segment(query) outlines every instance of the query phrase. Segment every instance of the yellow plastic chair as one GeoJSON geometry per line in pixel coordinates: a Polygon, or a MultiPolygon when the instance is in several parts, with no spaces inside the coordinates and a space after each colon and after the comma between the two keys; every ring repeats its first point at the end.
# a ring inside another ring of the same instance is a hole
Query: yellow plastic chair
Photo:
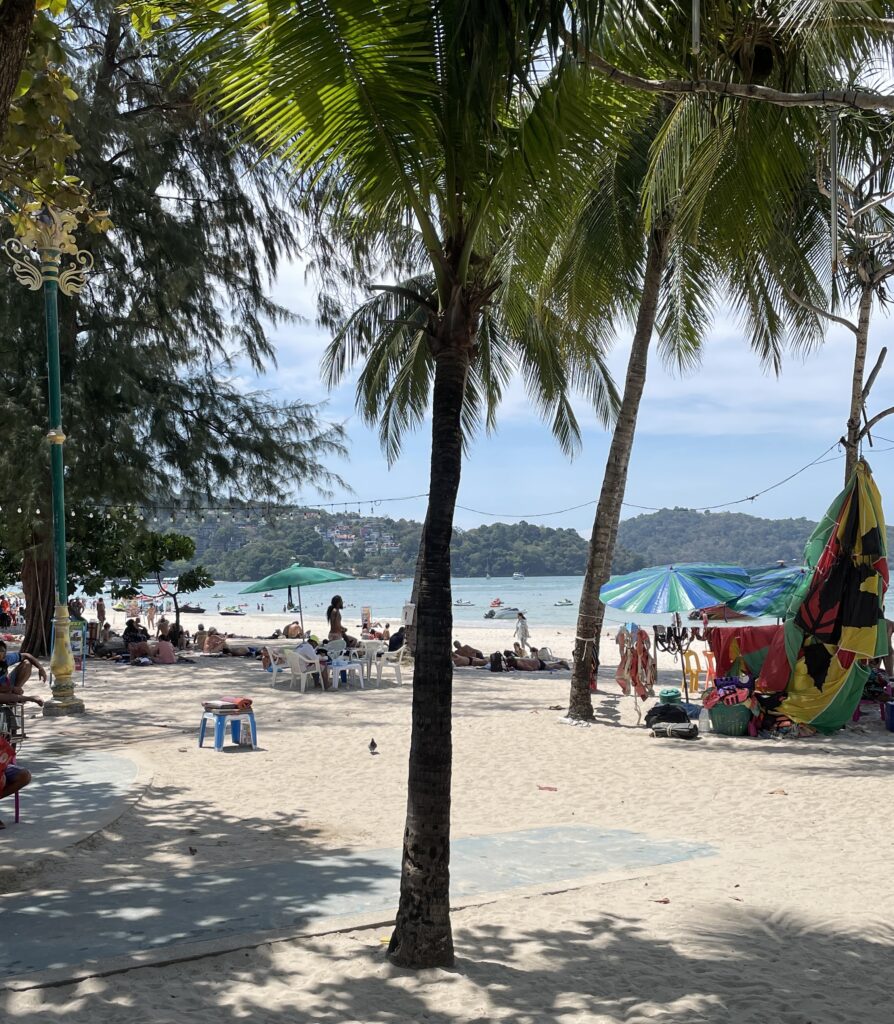
{"type": "Polygon", "coordinates": [[[705,684],[706,688],[712,685],[716,677],[716,666],[715,657],[713,651],[708,650],[703,653],[706,666],[706,673],[705,684]]]}
{"type": "Polygon", "coordinates": [[[699,678],[702,670],[700,661],[697,652],[689,650],[683,653],[683,666],[687,681],[688,688],[693,694],[699,691],[699,678]]]}

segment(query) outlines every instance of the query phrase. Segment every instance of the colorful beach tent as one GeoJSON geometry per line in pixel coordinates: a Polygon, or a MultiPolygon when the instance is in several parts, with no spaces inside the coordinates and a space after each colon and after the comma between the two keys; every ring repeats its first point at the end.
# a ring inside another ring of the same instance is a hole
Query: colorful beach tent
{"type": "Polygon", "coordinates": [[[852,718],[869,672],[866,661],[887,654],[887,635],[882,604],[888,583],[886,535],[881,499],[868,465],[861,459],[843,492],[838,496],[811,537],[805,550],[805,562],[816,567],[804,586],[804,597],[791,613],[769,651],[760,676],[759,688],[787,694],[779,710],[797,722],[807,723],[826,733],[839,728],[852,718]]]}
{"type": "Polygon", "coordinates": [[[736,566],[692,563],[673,566],[659,566],[611,577],[601,590],[600,597],[604,604],[631,612],[645,614],[656,614],[687,611],[726,602],[742,593],[750,580],[745,569],[736,566]]]}

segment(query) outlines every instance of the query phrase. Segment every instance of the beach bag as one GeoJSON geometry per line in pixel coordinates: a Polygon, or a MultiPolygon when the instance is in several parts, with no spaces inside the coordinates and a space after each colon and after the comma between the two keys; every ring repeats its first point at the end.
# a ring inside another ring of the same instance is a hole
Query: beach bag
{"type": "Polygon", "coordinates": [[[679,704],[656,704],[646,713],[645,722],[646,727],[653,728],[658,724],[674,723],[679,724],[685,724],[690,720],[686,710],[679,704]]]}
{"type": "Polygon", "coordinates": [[[694,740],[698,738],[699,732],[698,726],[695,722],[687,721],[686,723],[678,722],[658,721],[653,724],[651,731],[651,736],[659,738],[676,738],[688,740],[694,740]]]}
{"type": "Polygon", "coordinates": [[[491,672],[504,672],[503,658],[502,654],[499,652],[495,652],[490,655],[489,666],[491,672]]]}

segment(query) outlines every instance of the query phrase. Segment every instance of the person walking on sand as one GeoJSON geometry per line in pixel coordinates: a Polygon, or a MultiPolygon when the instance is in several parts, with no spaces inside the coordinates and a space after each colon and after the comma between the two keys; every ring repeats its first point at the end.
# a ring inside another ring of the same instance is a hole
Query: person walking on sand
{"type": "Polygon", "coordinates": [[[150,631],[154,629],[155,618],[156,614],[156,607],[154,603],[150,603],[147,609],[146,614],[148,628],[150,631]]]}
{"type": "Polygon", "coordinates": [[[530,634],[527,621],[523,612],[519,611],[514,634],[522,648],[529,646],[528,642],[530,634]]]}

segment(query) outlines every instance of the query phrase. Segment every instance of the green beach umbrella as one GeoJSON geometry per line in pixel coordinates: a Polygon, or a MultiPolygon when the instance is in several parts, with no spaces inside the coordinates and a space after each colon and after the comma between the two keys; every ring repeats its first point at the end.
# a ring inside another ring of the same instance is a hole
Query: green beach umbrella
{"type": "Polygon", "coordinates": [[[289,589],[289,603],[292,604],[291,588],[295,587],[298,592],[298,608],[302,631],[304,632],[300,587],[320,584],[354,580],[352,576],[332,570],[306,566],[295,563],[289,567],[266,577],[241,591],[240,594],[260,593],[270,590],[289,589]]]}
{"type": "Polygon", "coordinates": [[[812,570],[803,566],[792,566],[750,571],[750,582],[743,594],[729,602],[729,607],[753,616],[773,616],[783,619],[793,601],[799,606],[803,599],[812,577],[812,570]]]}
{"type": "Polygon", "coordinates": [[[749,582],[748,571],[738,566],[691,563],[686,564],[652,567],[613,577],[601,588],[600,598],[604,604],[627,611],[645,614],[658,614],[687,611],[728,602],[742,594],[749,582]]]}

